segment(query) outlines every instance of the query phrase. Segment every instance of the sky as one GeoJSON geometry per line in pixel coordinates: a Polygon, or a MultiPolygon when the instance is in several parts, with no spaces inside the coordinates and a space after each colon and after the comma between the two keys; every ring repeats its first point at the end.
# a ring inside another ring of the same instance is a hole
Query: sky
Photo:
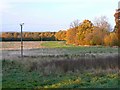
{"type": "Polygon", "coordinates": [[[20,32],[20,23],[24,22],[23,31],[26,32],[44,32],[49,31],[53,32],[54,31],[65,30],[69,28],[70,27],[70,23],[77,19],[81,22],[86,19],[88,19],[92,21],[93,22],[96,16],[97,17],[106,16],[112,27],[114,27],[115,23],[114,19],[114,15],[115,11],[118,7],[118,1],[120,0],[0,0],[0,30],[3,32],[20,32]]]}

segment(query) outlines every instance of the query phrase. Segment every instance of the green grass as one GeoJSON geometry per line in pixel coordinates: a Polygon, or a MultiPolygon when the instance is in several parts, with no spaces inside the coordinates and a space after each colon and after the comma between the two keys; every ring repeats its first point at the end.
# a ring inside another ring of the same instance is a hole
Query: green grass
{"type": "Polygon", "coordinates": [[[84,46],[80,46],[70,45],[66,45],[66,42],[64,41],[49,41],[47,42],[43,42],[41,45],[47,48],[58,48],[63,49],[68,51],[65,51],[72,54],[79,53],[117,53],[118,52],[118,48],[107,47],[103,46],[86,46],[88,47],[84,46]]]}
{"type": "Polygon", "coordinates": [[[71,47],[75,47],[72,45],[67,45],[66,46],[65,41],[47,41],[45,42],[44,42],[40,45],[43,46],[44,46],[48,48],[60,48],[71,47]]]}
{"type": "Polygon", "coordinates": [[[93,72],[79,73],[65,73],[53,74],[45,75],[40,72],[36,71],[38,70],[29,71],[24,68],[24,65],[23,65],[17,61],[5,60],[3,60],[3,73],[2,84],[2,88],[117,88],[118,86],[118,81],[120,81],[120,77],[118,77],[118,74],[113,72],[114,73],[101,73],[97,74],[93,72]]]}

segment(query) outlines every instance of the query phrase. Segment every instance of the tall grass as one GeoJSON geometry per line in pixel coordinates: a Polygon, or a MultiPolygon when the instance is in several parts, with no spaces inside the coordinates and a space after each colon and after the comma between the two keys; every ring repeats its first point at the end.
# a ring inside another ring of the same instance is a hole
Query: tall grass
{"type": "Polygon", "coordinates": [[[85,58],[78,57],[74,58],[76,57],[64,56],[47,56],[43,57],[33,57],[31,60],[31,57],[27,57],[23,59],[25,60],[20,61],[22,60],[16,60],[17,64],[18,62],[19,64],[24,66],[24,69],[28,71],[28,72],[37,71],[42,73],[46,75],[48,75],[52,73],[55,74],[67,73],[69,72],[74,73],[78,72],[76,73],[92,72],[98,73],[99,72],[118,72],[118,65],[119,67],[118,62],[118,58],[120,57],[116,56],[112,56],[100,57],[91,57],[87,58],[83,57],[85,58]]]}
{"type": "Polygon", "coordinates": [[[3,69],[2,70],[3,76],[3,80],[2,80],[4,89],[5,88],[29,88],[39,88],[43,87],[50,88],[57,85],[57,86],[62,87],[67,87],[72,88],[77,87],[81,88],[82,87],[118,87],[118,80],[119,78],[117,74],[119,73],[120,74],[118,59],[120,57],[116,56],[107,56],[103,57],[91,56],[91,55],[87,57],[83,55],[84,56],[75,55],[69,56],[71,55],[63,55],[57,56],[51,55],[49,56],[34,56],[36,57],[31,56],[27,56],[22,59],[24,60],[19,59],[15,60],[2,60],[3,69]],[[79,81],[81,82],[76,82],[79,81]],[[112,86],[111,84],[112,82],[112,86]]]}

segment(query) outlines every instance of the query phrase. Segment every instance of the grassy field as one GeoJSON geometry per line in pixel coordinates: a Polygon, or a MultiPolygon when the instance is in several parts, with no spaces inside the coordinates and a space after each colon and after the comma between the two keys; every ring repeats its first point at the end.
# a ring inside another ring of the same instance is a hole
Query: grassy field
{"type": "MultiPolygon", "coordinates": [[[[39,45],[45,48],[41,48],[33,50],[26,51],[23,59],[22,61],[19,57],[17,58],[4,58],[2,61],[2,71],[3,75],[2,80],[2,88],[24,88],[28,89],[32,88],[36,89],[47,88],[118,88],[119,86],[120,77],[119,76],[120,72],[118,66],[118,48],[114,47],[96,46],[84,46],[86,47],[81,46],[67,45],[62,41],[56,41],[52,42],[43,42],[39,45]]],[[[15,51],[7,51],[5,52],[10,52],[9,56],[14,54],[10,54],[10,53],[15,51]]],[[[3,52],[5,55],[4,51],[3,52]]]]}
{"type": "MultiPolygon", "coordinates": [[[[92,65],[89,65],[92,63],[89,61],[87,66],[87,61],[79,60],[81,61],[67,60],[59,60],[48,62],[50,61],[40,62],[38,60],[34,61],[17,61],[7,60],[3,60],[3,78],[2,82],[3,88],[99,88],[117,88],[118,86],[118,81],[120,81],[118,74],[117,64],[112,65],[113,62],[109,64],[100,65],[104,63],[103,62],[103,60],[101,61],[102,63],[98,63],[95,61],[92,62],[96,63],[92,65]],[[81,62],[82,64],[79,63],[81,62]],[[97,64],[97,66],[95,65],[96,64],[97,64]],[[85,62],[86,64],[84,64],[85,62]]],[[[100,62],[99,60],[96,61],[98,61],[100,62]]]]}
{"type": "Polygon", "coordinates": [[[74,54],[74,52],[79,53],[118,53],[118,48],[116,47],[112,47],[98,46],[79,46],[69,45],[65,44],[65,41],[53,41],[49,42],[45,42],[41,43],[41,46],[48,48],[57,48],[69,50],[70,51],[66,51],[71,53],[74,54]]]}

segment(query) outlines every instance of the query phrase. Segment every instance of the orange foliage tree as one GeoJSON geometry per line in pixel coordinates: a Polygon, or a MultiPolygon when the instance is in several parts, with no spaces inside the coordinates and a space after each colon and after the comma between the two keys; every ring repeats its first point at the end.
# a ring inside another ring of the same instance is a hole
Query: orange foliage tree
{"type": "Polygon", "coordinates": [[[79,45],[83,45],[91,43],[89,41],[89,40],[86,39],[86,36],[93,31],[94,26],[93,26],[92,22],[88,20],[84,20],[78,28],[77,31],[76,38],[76,42],[75,43],[79,45]]]}
{"type": "Polygon", "coordinates": [[[66,40],[67,42],[65,43],[70,44],[75,44],[76,39],[75,36],[76,38],[77,29],[75,28],[71,28],[67,30],[66,36],[66,40]]]}
{"type": "Polygon", "coordinates": [[[119,44],[118,39],[118,38],[115,32],[110,33],[109,35],[105,36],[104,41],[105,45],[108,46],[115,46],[119,44]]]}
{"type": "Polygon", "coordinates": [[[58,31],[55,35],[55,38],[58,40],[66,40],[66,31],[64,29],[63,31],[62,30],[58,31]]]}

